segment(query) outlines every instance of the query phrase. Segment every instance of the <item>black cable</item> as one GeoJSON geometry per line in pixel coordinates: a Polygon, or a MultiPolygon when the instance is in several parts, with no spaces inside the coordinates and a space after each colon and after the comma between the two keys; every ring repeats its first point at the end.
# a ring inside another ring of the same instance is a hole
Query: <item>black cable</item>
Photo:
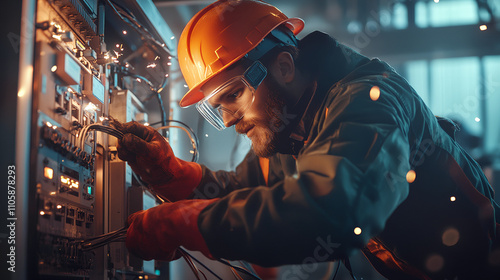
{"type": "Polygon", "coordinates": [[[180,247],[177,249],[186,254],[201,265],[203,267],[218,279],[221,280],[223,279],[214,272],[210,269],[204,264],[188,252],[185,249],[181,247],[180,247]]]}
{"type": "Polygon", "coordinates": [[[156,97],[158,101],[161,113],[161,120],[162,126],[166,126],[167,124],[167,117],[166,112],[165,110],[163,101],[161,97],[161,94],[158,92],[156,96],[156,97]]]}
{"type": "MultiPolygon", "coordinates": [[[[151,91],[153,91],[153,96],[155,96],[158,101],[161,113],[161,120],[162,126],[165,126],[166,124],[167,117],[166,112],[163,101],[160,94],[166,86],[168,81],[168,78],[164,77],[162,84],[157,88],[154,87],[153,83],[146,78],[140,75],[135,74],[128,72],[123,72],[124,76],[134,77],[143,81],[149,86],[151,91]]],[[[145,101],[140,101],[143,102],[145,101]]]]}
{"type": "Polygon", "coordinates": [[[217,259],[217,261],[228,266],[233,268],[249,276],[254,279],[262,280],[262,279],[253,273],[244,268],[243,268],[239,266],[233,265],[227,261],[222,259],[217,259]]]}
{"type": "Polygon", "coordinates": [[[335,272],[332,278],[332,280],[335,280],[336,277],[338,272],[339,272],[340,265],[340,261],[337,261],[337,266],[335,270],[335,272]]]}
{"type": "MultiPolygon", "coordinates": [[[[173,57],[172,53],[169,49],[165,47],[165,44],[163,44],[158,41],[154,38],[152,36],[148,30],[142,25],[132,16],[127,14],[127,12],[121,13],[117,10],[117,8],[113,2],[114,1],[107,0],[107,2],[110,6],[115,14],[123,21],[128,25],[131,27],[144,38],[145,38],[149,41],[153,42],[154,44],[153,46],[160,48],[168,54],[173,57]]],[[[119,7],[122,11],[124,10],[119,7]]]]}
{"type": "MultiPolygon", "coordinates": [[[[170,120],[166,120],[167,124],[170,123],[176,123],[181,125],[188,129],[190,133],[191,138],[194,139],[193,148],[194,148],[193,155],[191,161],[193,162],[197,162],[199,157],[198,146],[199,148],[199,140],[196,134],[192,128],[185,123],[177,120],[168,119],[170,120]]],[[[160,122],[158,122],[150,124],[150,126],[154,126],[155,125],[160,124],[160,122]]]]}

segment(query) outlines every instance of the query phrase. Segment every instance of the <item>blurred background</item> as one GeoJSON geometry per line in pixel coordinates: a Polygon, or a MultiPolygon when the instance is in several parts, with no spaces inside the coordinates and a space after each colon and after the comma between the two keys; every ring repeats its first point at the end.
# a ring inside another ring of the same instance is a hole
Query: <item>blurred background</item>
{"type": "MultiPolygon", "coordinates": [[[[108,115],[123,121],[135,120],[162,130],[177,156],[185,160],[196,160],[214,170],[234,170],[250,149],[250,141],[229,128],[219,132],[204,120],[193,106],[183,109],[177,105],[188,88],[180,72],[176,56],[178,38],[191,17],[214,1],[196,0],[24,0],[3,2],[0,11],[5,24],[0,25],[2,43],[2,86],[0,120],[2,155],[2,168],[16,165],[16,265],[18,271],[1,279],[195,279],[192,268],[183,260],[168,263],[142,260],[128,253],[124,243],[109,241],[110,233],[125,226],[128,214],[160,203],[132,173],[130,167],[116,157],[116,139],[104,133],[106,128],[81,135],[83,128],[98,123],[105,126],[108,115]],[[100,240],[98,247],[84,252],[73,241],[82,239],[91,240],[100,240]],[[65,184],[70,179],[74,181],[71,192],[65,184]]],[[[369,57],[377,57],[387,62],[406,78],[436,115],[453,119],[460,128],[456,135],[457,141],[480,163],[494,190],[500,191],[500,26],[500,0],[268,0],[290,17],[299,17],[305,20],[305,29],[298,35],[299,39],[316,30],[322,31],[369,57]]],[[[255,267],[263,279],[352,279],[344,265],[336,263],[311,263],[305,259],[303,264],[267,269],[255,267]]],[[[356,279],[383,280],[359,252],[350,258],[356,279]]],[[[229,268],[193,252],[194,256],[224,279],[235,279],[229,268]]],[[[8,228],[0,230],[0,251],[7,252],[8,228]]],[[[217,279],[210,272],[198,265],[208,279],[217,279]]],[[[7,208],[7,195],[2,194],[2,209],[7,208]]],[[[6,221],[8,211],[0,211],[0,220],[6,221]]],[[[7,254],[0,254],[0,263],[7,264],[7,254]]]]}
{"type": "MultiPolygon", "coordinates": [[[[267,2],[276,6],[288,16],[303,18],[306,24],[303,31],[298,35],[299,39],[316,30],[322,31],[369,57],[377,57],[387,62],[405,77],[435,114],[454,120],[460,128],[455,137],[481,165],[494,188],[500,192],[500,67],[500,0],[333,0],[271,0],[267,2]]],[[[172,90],[172,111],[186,121],[197,131],[200,138],[200,162],[214,169],[232,170],[241,160],[250,147],[247,139],[236,134],[233,128],[218,132],[201,118],[193,108],[178,109],[177,103],[187,90],[179,80],[179,85],[172,90]]],[[[180,36],[184,27],[194,14],[213,1],[176,1],[154,0],[155,5],[176,36],[180,36]]],[[[363,258],[361,253],[353,259],[353,269],[358,279],[382,279],[363,258]]],[[[330,279],[333,267],[330,265],[323,265],[307,278],[300,278],[298,274],[287,273],[291,268],[280,268],[280,275],[293,275],[299,279],[330,279]]],[[[346,269],[342,265],[337,279],[351,279],[346,269]]]]}

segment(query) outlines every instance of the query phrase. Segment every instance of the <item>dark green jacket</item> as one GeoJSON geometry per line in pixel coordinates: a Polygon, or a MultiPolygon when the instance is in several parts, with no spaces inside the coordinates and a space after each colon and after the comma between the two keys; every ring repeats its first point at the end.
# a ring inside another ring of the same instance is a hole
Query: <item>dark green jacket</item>
{"type": "Polygon", "coordinates": [[[436,118],[410,85],[387,64],[377,59],[370,60],[344,46],[325,34],[315,32],[300,41],[301,54],[308,56],[310,70],[319,85],[299,125],[305,129],[304,144],[296,155],[278,154],[270,158],[268,184],[264,180],[258,159],[251,151],[234,172],[211,171],[204,166],[202,182],[194,193],[193,198],[222,197],[219,201],[209,206],[201,212],[198,221],[200,230],[213,256],[229,259],[240,259],[264,266],[320,262],[346,258],[354,249],[361,249],[379,271],[390,279],[424,279],[428,277],[439,279],[452,279],[456,276],[476,276],[488,269],[488,257],[497,235],[498,207],[492,200],[493,192],[480,168],[453,139],[453,125],[441,119],[448,133],[441,127],[436,118]],[[416,173],[416,179],[406,178],[410,169],[416,173]],[[381,92],[377,99],[377,89],[381,92]]]}

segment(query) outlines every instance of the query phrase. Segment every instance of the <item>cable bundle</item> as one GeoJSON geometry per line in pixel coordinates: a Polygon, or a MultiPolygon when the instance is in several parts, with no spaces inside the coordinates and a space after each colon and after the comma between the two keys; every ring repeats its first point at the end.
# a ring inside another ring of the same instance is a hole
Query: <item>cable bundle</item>
{"type": "Polygon", "coordinates": [[[115,242],[124,242],[126,237],[126,233],[129,228],[125,227],[105,234],[83,240],[76,240],[72,243],[77,243],[83,251],[88,251],[96,249],[110,243],[115,242]]]}
{"type": "Polygon", "coordinates": [[[96,124],[92,124],[84,126],[78,134],[78,145],[83,151],[86,137],[89,131],[94,130],[103,132],[113,136],[119,139],[123,138],[124,134],[120,131],[110,126],[102,125],[104,124],[94,123],[96,124]]]}
{"type": "MultiPolygon", "coordinates": [[[[105,234],[82,240],[76,240],[72,243],[76,243],[82,251],[90,251],[106,245],[113,242],[123,242],[126,240],[127,226],[122,228],[105,234]]],[[[103,132],[113,136],[119,139],[123,138],[124,134],[115,128],[101,123],[97,123],[84,126],[79,133],[78,138],[78,144],[83,151],[86,137],[89,131],[94,130],[103,132]]],[[[208,279],[204,272],[199,269],[193,261],[197,262],[199,264],[210,273],[220,280],[223,279],[214,272],[199,260],[193,256],[183,248],[179,247],[177,250],[185,260],[197,279],[208,279]]],[[[163,126],[156,129],[159,130],[173,128],[181,129],[187,133],[191,141],[193,148],[193,156],[192,161],[196,161],[198,157],[198,139],[192,128],[182,122],[174,120],[168,120],[168,122],[174,122],[179,124],[182,126],[174,125],[163,126]]],[[[227,261],[222,259],[218,259],[219,262],[230,267],[231,270],[236,279],[243,279],[238,272],[244,273],[254,279],[260,279],[256,274],[243,267],[233,265],[227,261]]],[[[145,182],[133,172],[133,174],[137,181],[142,185],[158,199],[163,203],[171,203],[167,199],[160,196],[145,182]]]]}

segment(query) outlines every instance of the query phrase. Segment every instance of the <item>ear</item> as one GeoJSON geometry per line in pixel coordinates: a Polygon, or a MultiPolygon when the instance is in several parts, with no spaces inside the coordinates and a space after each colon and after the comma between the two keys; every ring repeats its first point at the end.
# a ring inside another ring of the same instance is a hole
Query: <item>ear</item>
{"type": "Polygon", "coordinates": [[[287,52],[280,52],[277,56],[273,64],[273,73],[280,84],[284,85],[290,83],[294,80],[295,76],[295,66],[293,58],[291,54],[287,52]]]}

